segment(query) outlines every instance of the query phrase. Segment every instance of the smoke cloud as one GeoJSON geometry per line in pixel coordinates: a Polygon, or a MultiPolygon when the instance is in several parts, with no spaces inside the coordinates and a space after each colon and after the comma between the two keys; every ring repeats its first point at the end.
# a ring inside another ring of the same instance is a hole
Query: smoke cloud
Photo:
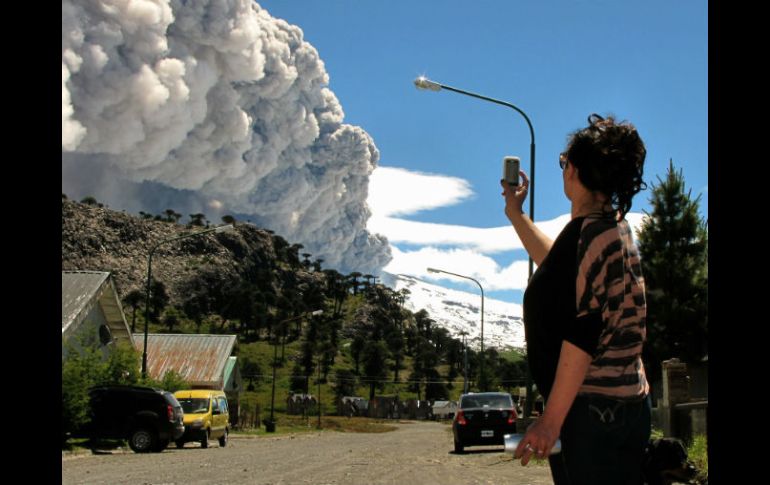
{"type": "Polygon", "coordinates": [[[224,214],[237,214],[305,246],[305,251],[325,260],[324,265],[345,272],[356,270],[376,274],[392,258],[386,238],[366,232],[368,179],[380,157],[372,138],[361,128],[343,123],[344,113],[334,93],[328,87],[329,79],[316,48],[304,41],[301,29],[275,17],[250,0],[63,0],[62,5],[62,169],[63,191],[73,198],[92,195],[109,206],[157,213],[166,209],[204,213],[214,223],[224,214]]]}

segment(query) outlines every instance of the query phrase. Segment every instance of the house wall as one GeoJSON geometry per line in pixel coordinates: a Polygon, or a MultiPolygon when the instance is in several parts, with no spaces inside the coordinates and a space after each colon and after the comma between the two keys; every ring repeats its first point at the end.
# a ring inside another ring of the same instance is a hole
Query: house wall
{"type": "Polygon", "coordinates": [[[62,361],[66,358],[68,351],[67,347],[70,346],[81,353],[84,345],[101,350],[103,357],[106,358],[114,341],[114,336],[107,345],[101,344],[99,328],[103,325],[109,328],[107,320],[99,305],[95,305],[80,324],[78,324],[74,332],[62,337],[62,361]]]}

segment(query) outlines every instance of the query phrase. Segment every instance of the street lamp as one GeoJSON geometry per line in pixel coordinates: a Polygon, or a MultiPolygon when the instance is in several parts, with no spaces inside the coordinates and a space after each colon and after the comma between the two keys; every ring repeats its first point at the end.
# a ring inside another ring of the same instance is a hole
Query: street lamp
{"type": "MultiPolygon", "coordinates": [[[[274,354],[272,378],[271,405],[271,410],[269,422],[270,424],[265,423],[267,432],[275,432],[274,407],[276,373],[277,361],[277,347],[275,339],[273,345],[274,347],[274,354]]],[[[298,316],[290,318],[279,323],[276,327],[281,327],[289,322],[300,319],[309,314],[307,312],[298,316]]],[[[312,316],[323,314],[323,310],[317,310],[309,313],[312,316]]]]}
{"type": "MultiPolygon", "coordinates": [[[[444,89],[505,106],[513,109],[523,116],[529,128],[531,137],[530,152],[530,183],[529,187],[530,197],[530,217],[533,223],[535,219],[534,215],[535,205],[534,207],[535,196],[535,136],[533,127],[527,115],[520,109],[516,106],[510,103],[459,89],[436,82],[421,76],[413,81],[416,87],[423,90],[438,91],[444,89]]],[[[529,259],[529,278],[533,272],[533,261],[531,257],[529,259]]]]}
{"type": "MultiPolygon", "coordinates": [[[[415,86],[419,89],[434,91],[439,91],[443,89],[508,107],[513,109],[523,116],[529,128],[531,137],[530,152],[530,183],[529,188],[530,196],[530,218],[534,224],[535,218],[535,136],[533,127],[527,115],[520,109],[516,106],[510,103],[452,87],[430,80],[423,76],[419,76],[414,82],[415,86]]],[[[531,394],[532,382],[531,374],[528,370],[527,379],[527,395],[525,411],[525,416],[530,416],[531,410],[532,392],[531,394]]],[[[533,260],[530,255],[528,262],[528,282],[531,280],[533,272],[533,260]]]]}
{"type": "Polygon", "coordinates": [[[147,361],[148,327],[149,319],[151,276],[151,266],[153,254],[159,246],[180,239],[198,236],[213,232],[219,233],[234,230],[233,224],[229,224],[202,231],[188,234],[187,234],[164,240],[152,247],[149,253],[147,275],[146,298],[145,320],[144,329],[144,345],[142,361],[142,380],[146,379],[147,361]]]}
{"type": "Polygon", "coordinates": [[[464,380],[463,393],[468,394],[468,364],[467,347],[467,343],[466,339],[468,332],[464,330],[458,333],[462,336],[463,349],[464,371],[464,380]]]}
{"type": "Polygon", "coordinates": [[[474,281],[479,287],[481,291],[481,348],[480,371],[480,383],[482,388],[481,391],[486,391],[486,381],[484,377],[484,362],[485,358],[484,351],[484,293],[483,288],[479,282],[475,279],[470,277],[434,268],[427,268],[427,271],[431,273],[443,273],[467,279],[474,281]]]}

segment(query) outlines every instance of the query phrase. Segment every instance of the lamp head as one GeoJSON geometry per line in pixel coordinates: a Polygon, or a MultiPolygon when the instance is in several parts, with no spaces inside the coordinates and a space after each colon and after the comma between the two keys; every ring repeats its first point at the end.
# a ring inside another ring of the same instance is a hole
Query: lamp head
{"type": "Polygon", "coordinates": [[[321,309],[314,311],[310,314],[313,316],[315,316],[323,314],[323,310],[319,310],[321,309]]]}
{"type": "Polygon", "coordinates": [[[424,89],[434,91],[441,91],[441,85],[435,82],[428,79],[424,76],[420,76],[414,80],[415,86],[419,89],[424,89]]]}

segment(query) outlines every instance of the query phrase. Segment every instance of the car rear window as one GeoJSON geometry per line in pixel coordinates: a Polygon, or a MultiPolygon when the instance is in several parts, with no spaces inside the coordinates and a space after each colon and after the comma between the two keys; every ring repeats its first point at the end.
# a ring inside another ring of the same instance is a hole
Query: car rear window
{"type": "Polygon", "coordinates": [[[183,398],[178,400],[185,414],[198,414],[207,413],[209,408],[209,398],[183,398]]]}
{"type": "Polygon", "coordinates": [[[510,396],[506,395],[471,395],[469,396],[463,396],[461,402],[461,408],[489,407],[494,408],[508,408],[512,407],[512,400],[510,396]]]}
{"type": "Polygon", "coordinates": [[[176,408],[181,406],[179,402],[173,394],[169,392],[164,392],[162,393],[167,402],[176,408]]]}

